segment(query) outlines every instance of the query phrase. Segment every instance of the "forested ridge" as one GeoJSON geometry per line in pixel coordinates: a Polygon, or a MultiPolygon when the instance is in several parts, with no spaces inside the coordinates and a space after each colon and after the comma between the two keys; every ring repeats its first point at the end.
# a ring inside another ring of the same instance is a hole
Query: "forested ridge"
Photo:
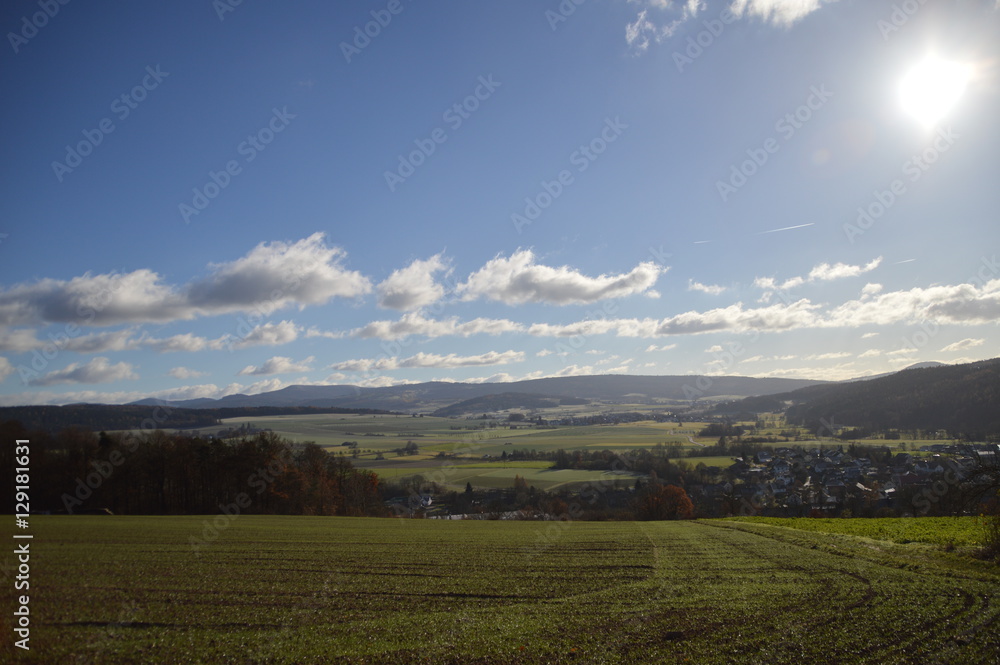
{"type": "MultiPolygon", "coordinates": [[[[121,434],[92,433],[79,429],[67,429],[55,434],[39,431],[30,432],[17,422],[0,422],[0,437],[11,444],[0,446],[0,470],[13,477],[15,439],[30,441],[30,510],[74,513],[102,509],[125,514],[219,514],[221,507],[243,502],[240,512],[261,514],[336,515],[380,515],[384,513],[378,478],[373,472],[355,469],[348,460],[328,453],[316,444],[294,444],[270,432],[224,440],[208,440],[158,431],[121,434]]],[[[13,506],[13,484],[6,484],[7,505],[13,506]]]]}
{"type": "Polygon", "coordinates": [[[249,407],[231,407],[200,409],[152,405],[135,405],[74,404],[62,406],[40,405],[8,407],[0,407],[0,420],[15,420],[22,423],[27,429],[54,432],[73,427],[96,431],[164,429],[184,429],[216,426],[221,419],[241,417],[249,418],[282,415],[349,414],[386,414],[391,412],[376,409],[327,407],[263,406],[249,407]]]}
{"type": "Polygon", "coordinates": [[[945,430],[952,436],[982,440],[987,436],[1000,434],[1000,358],[968,364],[905,370],[877,379],[813,386],[787,393],[749,398],[721,406],[715,412],[734,414],[784,411],[789,424],[804,426],[815,432],[830,432],[831,427],[846,426],[872,432],[894,430],[945,430]]]}

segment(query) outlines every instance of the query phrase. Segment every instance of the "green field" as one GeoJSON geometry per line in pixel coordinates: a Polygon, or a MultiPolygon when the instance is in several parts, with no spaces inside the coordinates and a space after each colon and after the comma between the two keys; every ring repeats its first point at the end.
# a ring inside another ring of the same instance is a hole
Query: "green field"
{"type": "MultiPolygon", "coordinates": [[[[996,663],[1000,658],[1000,573],[996,567],[941,550],[836,535],[736,521],[616,523],[496,522],[245,516],[236,519],[196,556],[188,542],[211,517],[37,517],[32,517],[31,651],[14,653],[9,638],[3,642],[2,662],[49,663],[706,663],[996,663]]],[[[11,636],[11,612],[5,611],[3,630],[11,636]]]]}
{"type": "MultiPolygon", "coordinates": [[[[549,470],[550,463],[535,461],[502,462],[490,461],[516,449],[553,452],[561,448],[568,450],[626,450],[652,447],[659,443],[682,445],[685,450],[699,449],[695,435],[704,423],[657,423],[653,421],[605,426],[565,427],[553,429],[474,429],[482,421],[431,417],[415,418],[410,416],[330,414],[313,416],[283,416],[226,419],[220,427],[199,429],[204,434],[247,424],[259,429],[270,429],[280,436],[297,443],[312,441],[332,451],[350,455],[350,449],[340,445],[346,441],[357,442],[359,454],[351,459],[354,466],[374,471],[388,481],[419,474],[449,489],[464,489],[466,482],[480,489],[510,488],[515,475],[522,475],[530,485],[542,490],[578,487],[587,483],[613,481],[624,486],[634,484],[635,475],[573,470],[549,470]],[[410,442],[416,443],[421,451],[415,455],[398,456],[394,451],[410,442]],[[441,452],[452,457],[448,460],[437,458],[441,452]]],[[[707,463],[730,465],[730,458],[704,458],[707,463]]],[[[700,443],[715,443],[706,439],[700,443]]]]}
{"type": "Polygon", "coordinates": [[[746,517],[733,519],[743,522],[769,525],[794,529],[847,535],[902,544],[915,543],[962,547],[970,547],[983,545],[985,533],[982,519],[977,517],[931,517],[909,518],[853,519],[829,518],[786,518],[746,517]]]}

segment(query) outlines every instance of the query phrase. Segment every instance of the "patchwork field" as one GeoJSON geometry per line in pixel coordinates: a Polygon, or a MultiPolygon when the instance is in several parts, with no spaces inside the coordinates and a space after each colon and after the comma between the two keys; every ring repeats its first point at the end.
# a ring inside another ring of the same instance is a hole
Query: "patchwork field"
{"type": "MultiPolygon", "coordinates": [[[[237,518],[196,554],[189,543],[212,517],[47,517],[32,517],[31,651],[16,654],[5,639],[1,661],[35,663],[766,663],[994,663],[1000,660],[1000,573],[995,566],[929,547],[733,521],[618,523],[449,522],[414,520],[244,516],[237,518]]],[[[11,635],[10,612],[6,612],[2,629],[11,635]]]]}

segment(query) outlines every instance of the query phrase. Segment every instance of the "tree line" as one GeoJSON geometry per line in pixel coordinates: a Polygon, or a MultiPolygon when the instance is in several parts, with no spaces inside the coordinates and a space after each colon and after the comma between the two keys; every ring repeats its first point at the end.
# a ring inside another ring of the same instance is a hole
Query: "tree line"
{"type": "MultiPolygon", "coordinates": [[[[66,429],[54,434],[43,431],[28,432],[19,422],[0,422],[0,468],[7,475],[13,474],[13,443],[17,438],[30,440],[31,511],[76,513],[108,510],[128,514],[214,514],[243,493],[251,498],[245,513],[316,515],[382,515],[385,511],[376,474],[354,468],[348,460],[328,453],[317,444],[295,444],[269,432],[225,440],[209,440],[156,430],[135,434],[99,434],[79,429],[66,429]]],[[[9,495],[13,486],[5,483],[9,495]]],[[[6,505],[13,505],[12,493],[6,505]]]]}

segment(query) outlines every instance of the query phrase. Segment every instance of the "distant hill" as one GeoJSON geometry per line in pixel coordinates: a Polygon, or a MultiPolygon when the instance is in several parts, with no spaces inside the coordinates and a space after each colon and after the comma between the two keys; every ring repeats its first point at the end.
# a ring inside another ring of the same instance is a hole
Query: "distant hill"
{"type": "Polygon", "coordinates": [[[587,404],[589,400],[572,397],[556,397],[533,394],[509,392],[482,396],[462,401],[435,411],[430,415],[441,417],[447,417],[465,414],[477,414],[516,409],[536,409],[556,407],[568,404],[587,404]]]}
{"type": "Polygon", "coordinates": [[[863,381],[891,376],[899,371],[903,371],[913,369],[921,369],[947,366],[947,364],[935,361],[919,362],[909,366],[908,366],[902,370],[898,370],[891,372],[853,378],[848,380],[848,382],[855,381],[863,381]]]}
{"type": "Polygon", "coordinates": [[[29,431],[43,431],[56,432],[73,427],[94,431],[153,429],[184,429],[210,427],[222,419],[239,417],[256,418],[279,415],[301,415],[361,413],[389,413],[384,411],[360,409],[290,407],[263,407],[189,408],[160,408],[155,404],[108,405],[96,404],[74,404],[62,406],[25,406],[0,408],[0,421],[18,421],[29,431]]]}
{"type": "Polygon", "coordinates": [[[791,391],[802,387],[825,383],[817,381],[775,378],[671,376],[592,375],[588,376],[558,377],[501,383],[480,383],[432,382],[376,388],[366,388],[340,385],[318,386],[299,385],[255,395],[231,395],[217,400],[203,399],[170,402],[147,400],[136,403],[147,405],[165,404],[173,407],[194,409],[231,407],[286,406],[369,408],[414,412],[419,411],[429,412],[474,398],[503,393],[518,393],[557,398],[575,398],[608,402],[639,403],[661,400],[689,401],[697,397],[746,396],[791,391]]]}
{"type": "Polygon", "coordinates": [[[953,435],[966,434],[978,438],[1000,433],[1000,358],[968,364],[910,368],[882,377],[868,380],[812,386],[790,392],[749,398],[716,407],[714,413],[731,415],[784,411],[790,424],[804,426],[813,431],[829,428],[829,424],[875,431],[894,429],[946,430],[953,435]]]}

